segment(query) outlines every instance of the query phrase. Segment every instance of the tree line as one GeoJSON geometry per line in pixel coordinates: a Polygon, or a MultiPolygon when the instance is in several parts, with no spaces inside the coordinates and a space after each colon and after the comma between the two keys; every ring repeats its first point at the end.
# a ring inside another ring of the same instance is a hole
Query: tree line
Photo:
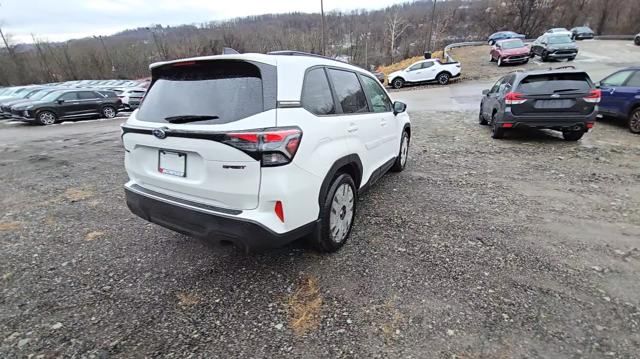
{"type": "MultiPolygon", "coordinates": [[[[325,14],[326,55],[339,57],[367,68],[422,54],[426,50],[440,49],[448,43],[486,39],[490,33],[501,30],[512,30],[534,38],[550,27],[570,27],[588,25],[598,34],[634,34],[640,32],[640,8],[634,0],[439,0],[434,8],[432,0],[425,0],[397,5],[377,10],[334,11],[325,14]]],[[[111,36],[86,38],[54,43],[33,34],[33,44],[16,44],[6,29],[0,29],[0,35],[4,48],[0,49],[0,86],[87,79],[124,78],[140,78],[148,76],[148,66],[151,62],[187,57],[220,54],[225,46],[241,52],[265,52],[288,49],[317,53],[322,53],[321,14],[289,13],[253,16],[229,20],[171,27],[156,25],[150,27],[127,30],[111,36]]]]}

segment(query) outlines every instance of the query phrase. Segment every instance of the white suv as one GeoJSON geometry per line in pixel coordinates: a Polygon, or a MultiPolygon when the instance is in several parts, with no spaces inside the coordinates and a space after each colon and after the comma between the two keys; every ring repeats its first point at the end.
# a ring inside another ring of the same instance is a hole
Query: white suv
{"type": "Polygon", "coordinates": [[[182,233],[219,242],[230,242],[247,250],[280,246],[307,235],[321,251],[335,251],[343,245],[349,236],[356,212],[358,194],[370,186],[389,170],[400,171],[406,166],[411,130],[405,103],[391,101],[387,93],[372,74],[360,68],[319,56],[294,52],[279,52],[268,54],[244,54],[203,57],[151,64],[152,83],[142,104],[122,126],[122,137],[125,150],[125,164],[130,180],[125,186],[127,204],[133,213],[149,221],[182,233]]]}

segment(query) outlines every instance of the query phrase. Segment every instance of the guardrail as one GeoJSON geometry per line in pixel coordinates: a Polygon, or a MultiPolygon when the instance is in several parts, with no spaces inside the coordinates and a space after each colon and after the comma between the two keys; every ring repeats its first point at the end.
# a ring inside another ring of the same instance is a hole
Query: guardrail
{"type": "MultiPolygon", "coordinates": [[[[475,41],[455,43],[447,45],[444,49],[444,56],[447,61],[456,61],[450,56],[449,52],[451,49],[463,47],[474,46],[478,46],[487,44],[486,40],[481,41],[475,41]]],[[[598,36],[595,36],[594,39],[599,40],[634,40],[635,35],[602,35],[598,36]]],[[[524,42],[531,42],[535,41],[535,39],[525,39],[524,42]]]]}

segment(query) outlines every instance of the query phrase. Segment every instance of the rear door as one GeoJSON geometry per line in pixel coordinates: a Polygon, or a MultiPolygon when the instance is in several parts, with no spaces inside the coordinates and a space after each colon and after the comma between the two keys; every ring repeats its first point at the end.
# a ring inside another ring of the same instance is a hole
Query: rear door
{"type": "Polygon", "coordinates": [[[257,129],[276,127],[276,74],[275,59],[272,64],[229,59],[224,60],[179,62],[168,64],[152,69],[153,80],[143,103],[137,112],[133,113],[124,128],[123,140],[126,151],[125,162],[129,177],[139,185],[151,190],[196,202],[229,209],[255,209],[258,204],[263,157],[252,151],[262,140],[255,134],[257,129]]]}
{"type": "Polygon", "coordinates": [[[96,114],[100,114],[99,105],[99,100],[104,97],[98,95],[96,92],[90,91],[78,91],[79,105],[79,114],[87,115],[96,114]]]}
{"type": "Polygon", "coordinates": [[[639,76],[637,71],[629,70],[624,70],[613,74],[601,81],[600,86],[602,99],[599,108],[601,112],[617,116],[626,116],[626,104],[638,93],[639,85],[639,76]]]}
{"type": "Polygon", "coordinates": [[[557,73],[534,74],[524,77],[517,86],[515,92],[521,95],[520,97],[527,100],[520,104],[511,105],[511,112],[516,115],[525,115],[564,114],[569,116],[576,115],[587,115],[593,112],[596,103],[584,101],[584,98],[588,96],[593,89],[593,85],[588,75],[582,72],[555,72],[557,73]]]}
{"type": "Polygon", "coordinates": [[[404,80],[411,82],[416,82],[423,81],[422,79],[423,67],[423,63],[421,62],[422,63],[417,63],[411,66],[406,73],[406,79],[404,80]]]}

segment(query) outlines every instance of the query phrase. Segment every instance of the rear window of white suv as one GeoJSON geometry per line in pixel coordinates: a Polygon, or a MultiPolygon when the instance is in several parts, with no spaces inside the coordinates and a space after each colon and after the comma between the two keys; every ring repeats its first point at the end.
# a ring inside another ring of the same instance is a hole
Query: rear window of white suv
{"type": "MultiPolygon", "coordinates": [[[[263,71],[256,65],[245,61],[225,60],[189,62],[190,61],[164,65],[152,70],[154,80],[138,112],[137,119],[150,122],[168,122],[168,120],[182,117],[199,116],[210,117],[211,119],[193,122],[195,124],[219,124],[233,122],[259,113],[275,107],[275,69],[265,69],[273,74],[273,78],[267,78],[267,84],[263,83],[263,71]]],[[[263,65],[263,70],[270,65],[263,65]]]]}

